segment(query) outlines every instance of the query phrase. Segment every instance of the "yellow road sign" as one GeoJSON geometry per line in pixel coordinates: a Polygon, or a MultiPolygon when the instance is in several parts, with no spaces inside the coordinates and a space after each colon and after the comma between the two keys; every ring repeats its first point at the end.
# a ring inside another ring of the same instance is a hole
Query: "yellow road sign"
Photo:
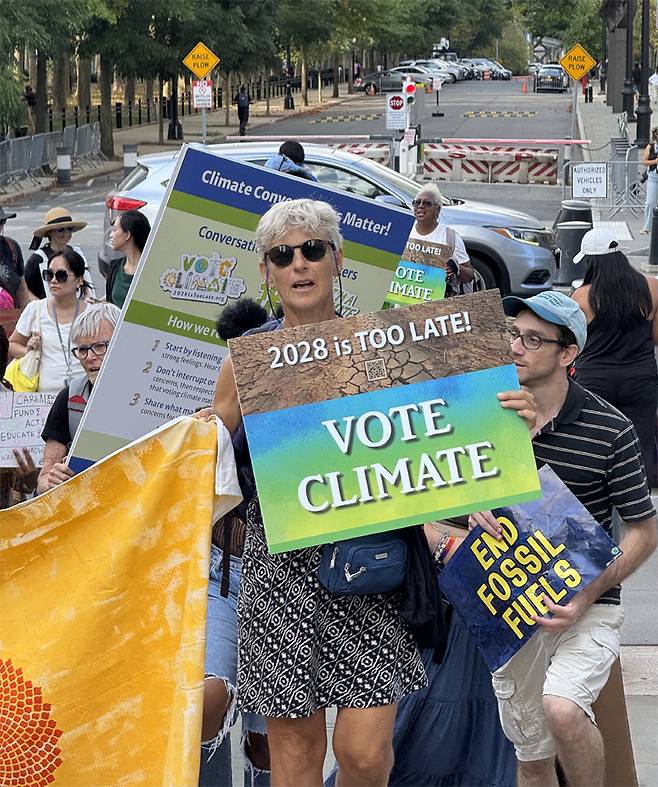
{"type": "Polygon", "coordinates": [[[220,60],[204,43],[200,42],[186,55],[182,62],[196,75],[198,79],[203,80],[206,76],[215,66],[219,64],[220,60]]]}
{"type": "Polygon", "coordinates": [[[584,48],[581,44],[577,43],[561,58],[559,62],[572,79],[579,80],[586,74],[596,65],[596,61],[584,48]]]}

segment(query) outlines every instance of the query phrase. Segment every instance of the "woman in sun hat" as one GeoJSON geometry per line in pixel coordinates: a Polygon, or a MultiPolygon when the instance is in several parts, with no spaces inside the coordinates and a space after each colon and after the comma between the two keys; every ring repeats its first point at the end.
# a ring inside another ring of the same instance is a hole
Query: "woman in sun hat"
{"type": "Polygon", "coordinates": [[[633,422],[640,441],[643,459],[649,482],[655,485],[656,413],[658,402],[658,373],[653,345],[658,344],[658,280],[644,275],[634,268],[620,249],[617,239],[610,230],[600,226],[586,233],[581,241],[581,250],[574,258],[574,262],[586,262],[583,283],[572,295],[588,319],[587,344],[576,360],[575,375],[577,382],[616,407],[633,422]]]}
{"type": "Polygon", "coordinates": [[[67,247],[73,248],[81,256],[85,263],[85,282],[87,286],[87,297],[95,298],[93,282],[87,266],[87,262],[81,249],[76,245],[70,243],[72,234],[86,227],[88,222],[74,220],[67,208],[55,207],[49,210],[44,217],[43,224],[34,230],[30,250],[34,252],[28,259],[25,265],[25,279],[28,289],[35,297],[42,299],[48,296],[42,273],[48,268],[49,261],[57,254],[61,254],[67,247]],[[43,238],[47,239],[46,244],[40,248],[43,238]]]}

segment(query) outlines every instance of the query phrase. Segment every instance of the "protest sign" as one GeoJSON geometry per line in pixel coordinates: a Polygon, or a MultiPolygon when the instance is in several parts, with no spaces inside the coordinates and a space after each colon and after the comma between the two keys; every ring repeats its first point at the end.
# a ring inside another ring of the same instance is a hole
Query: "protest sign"
{"type": "Polygon", "coordinates": [[[542,491],[542,499],[494,511],[503,529],[503,539],[498,541],[478,528],[473,529],[457,550],[441,574],[441,589],[463,619],[492,673],[508,661],[537,631],[538,625],[531,616],[544,616],[549,611],[541,598],[545,596],[555,603],[564,604],[600,574],[622,552],[549,466],[545,465],[539,472],[542,491]]]}
{"type": "Polygon", "coordinates": [[[277,552],[385,530],[538,496],[539,485],[526,422],[512,411],[501,408],[495,394],[520,387],[511,358],[501,301],[496,290],[474,295],[239,338],[229,343],[270,552],[277,552]]]}
{"type": "Polygon", "coordinates": [[[17,393],[0,387],[0,467],[16,467],[17,463],[13,454],[13,449],[27,448],[36,466],[42,466],[44,444],[41,435],[48,413],[57,394],[41,393],[17,393]]]}
{"type": "Polygon", "coordinates": [[[446,272],[444,260],[445,247],[441,245],[410,238],[406,246],[389,287],[385,307],[393,308],[442,299],[445,295],[446,283],[446,272]]]}
{"type": "MultiPolygon", "coordinates": [[[[211,404],[218,370],[227,349],[215,330],[215,321],[222,308],[246,296],[267,304],[266,291],[259,272],[254,233],[261,215],[276,203],[299,197],[329,201],[341,215],[340,227],[344,240],[344,267],[342,273],[342,313],[347,316],[380,309],[414,221],[410,212],[326,188],[314,182],[215,155],[205,150],[184,146],[132,285],[118,327],[74,441],[70,465],[76,472],[175,417],[211,404]]],[[[334,290],[338,307],[339,289],[337,281],[334,290]]]]}

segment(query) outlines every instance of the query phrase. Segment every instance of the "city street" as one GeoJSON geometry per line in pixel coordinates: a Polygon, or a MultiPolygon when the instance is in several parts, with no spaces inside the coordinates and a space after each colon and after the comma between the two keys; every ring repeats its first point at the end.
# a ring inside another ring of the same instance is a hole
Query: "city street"
{"type": "MultiPolygon", "coordinates": [[[[430,113],[436,109],[433,95],[426,95],[426,112],[421,124],[423,137],[522,138],[566,138],[571,131],[570,96],[563,94],[532,94],[532,79],[527,80],[528,93],[522,93],[523,79],[508,81],[465,81],[444,87],[440,95],[442,118],[433,118],[430,113]]],[[[33,228],[39,225],[46,211],[55,204],[66,207],[75,218],[88,222],[88,227],[74,236],[74,242],[81,247],[90,265],[94,279],[98,283],[97,255],[102,243],[104,201],[107,194],[123,176],[118,162],[117,172],[83,180],[67,187],[34,194],[25,199],[18,198],[11,203],[18,216],[7,225],[7,233],[20,242],[26,256],[33,228]]],[[[340,104],[305,115],[256,125],[248,133],[254,136],[278,135],[282,138],[303,138],[326,134],[387,134],[384,120],[385,98],[382,94],[370,98],[362,93],[349,97],[340,104]]],[[[547,225],[551,225],[559,209],[561,197],[560,187],[539,185],[519,187],[514,184],[496,184],[439,182],[440,187],[447,196],[493,203],[534,215],[547,225]]],[[[158,129],[154,124],[120,132],[122,139],[129,134],[144,147],[155,149],[149,139],[158,129]]],[[[189,140],[197,142],[196,136],[189,135],[189,140]]],[[[302,99],[296,96],[297,109],[302,99]]],[[[236,133],[238,129],[230,128],[228,133],[236,133]]],[[[208,129],[213,133],[212,118],[208,129]]]]}

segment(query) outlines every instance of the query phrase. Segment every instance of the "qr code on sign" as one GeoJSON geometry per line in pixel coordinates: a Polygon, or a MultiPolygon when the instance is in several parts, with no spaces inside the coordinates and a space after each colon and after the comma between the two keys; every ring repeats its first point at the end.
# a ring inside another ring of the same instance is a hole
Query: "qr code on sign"
{"type": "Polygon", "coordinates": [[[375,381],[384,379],[388,376],[384,360],[380,358],[365,361],[365,368],[368,381],[375,381]]]}

